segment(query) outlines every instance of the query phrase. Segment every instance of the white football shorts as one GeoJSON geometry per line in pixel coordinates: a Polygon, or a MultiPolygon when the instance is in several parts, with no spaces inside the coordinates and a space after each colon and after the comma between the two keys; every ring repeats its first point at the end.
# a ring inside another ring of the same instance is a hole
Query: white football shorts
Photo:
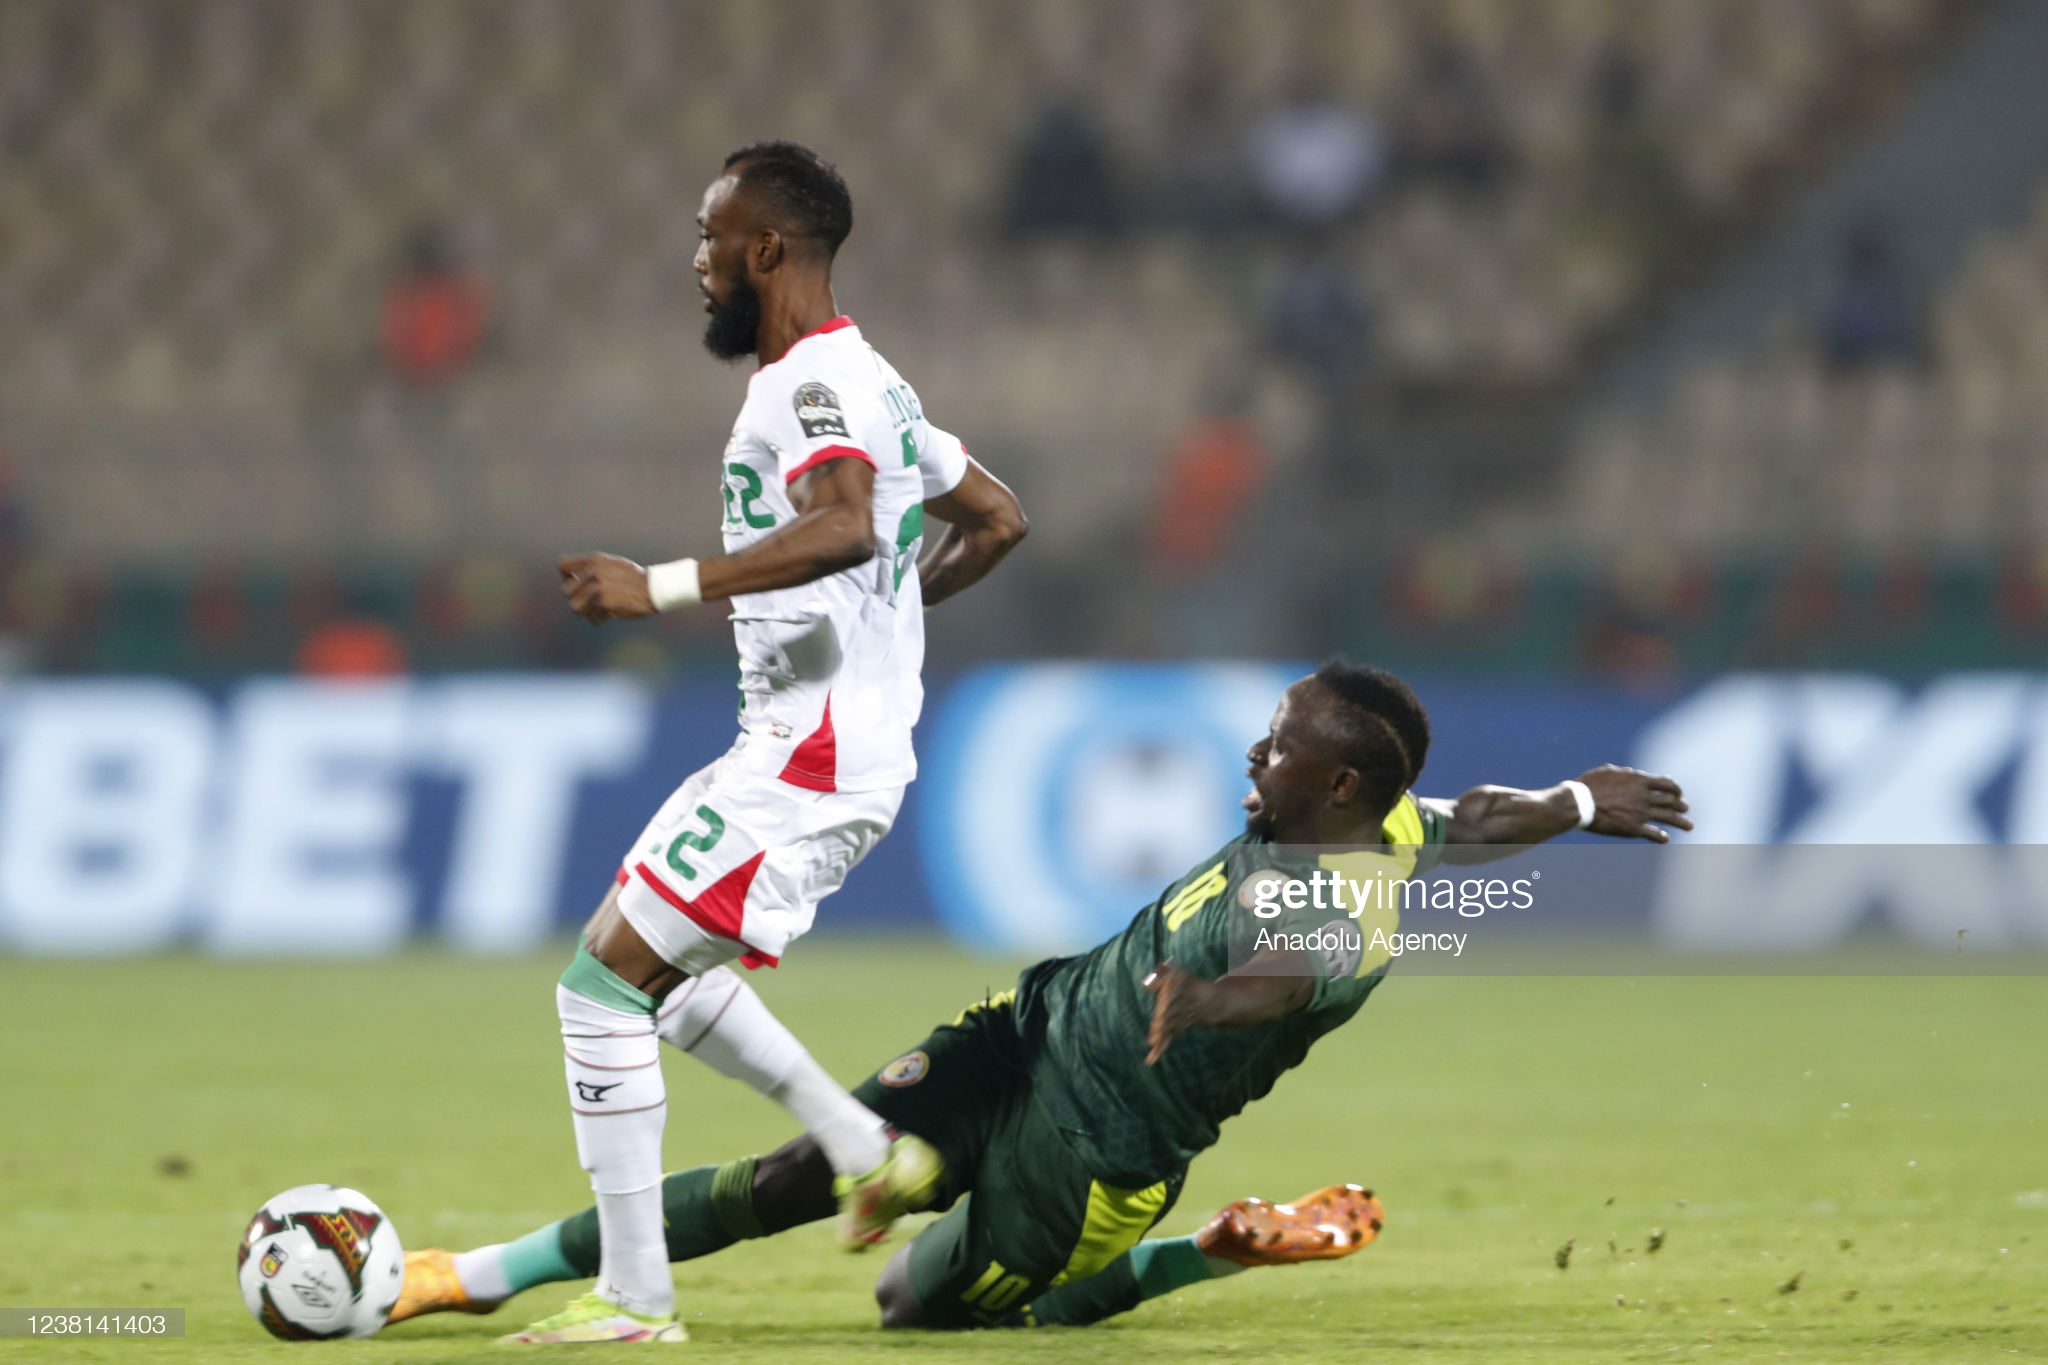
{"type": "Polygon", "coordinates": [[[851,870],[890,830],[905,792],[902,786],[863,792],[817,792],[793,786],[773,776],[744,771],[726,755],[689,777],[663,804],[624,859],[618,875],[620,909],[642,938],[673,966],[694,976],[739,958],[746,966],[775,966],[789,944],[811,927],[817,902],[840,887],[851,870]]]}

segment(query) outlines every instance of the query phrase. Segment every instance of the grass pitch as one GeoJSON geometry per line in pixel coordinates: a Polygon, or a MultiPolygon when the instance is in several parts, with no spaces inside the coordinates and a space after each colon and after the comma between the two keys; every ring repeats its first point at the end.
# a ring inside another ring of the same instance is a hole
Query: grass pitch
{"type": "MultiPolygon", "coordinates": [[[[821,1225],[678,1267],[679,1296],[698,1356],[719,1360],[1353,1359],[1392,1352],[1415,1361],[1859,1360],[1948,1362],[2048,1356],[2048,978],[1399,979],[1202,1157],[1164,1232],[1184,1233],[1236,1195],[1287,1197],[1345,1178],[1375,1185],[1390,1211],[1386,1234],[1356,1258],[1199,1285],[1096,1328],[969,1336],[877,1333],[868,1288],[884,1257],[838,1254],[821,1225]]],[[[0,961],[0,1306],[186,1308],[189,1335],[181,1341],[0,1342],[1,1359],[428,1361],[504,1358],[493,1338],[555,1308],[581,1286],[536,1289],[488,1319],[449,1316],[408,1323],[366,1343],[273,1343],[240,1305],[232,1252],[249,1212],[273,1192],[310,1179],[356,1185],[381,1202],[410,1246],[462,1246],[511,1237],[586,1203],[563,1097],[551,988],[567,950],[543,959],[480,963],[424,954],[368,965],[0,961]]],[[[1013,971],[926,945],[807,944],[782,971],[754,976],[772,1005],[843,1080],[856,1080],[1013,971]]],[[[791,1135],[781,1112],[683,1058],[669,1059],[668,1165],[678,1168],[766,1148],[791,1135]]]]}

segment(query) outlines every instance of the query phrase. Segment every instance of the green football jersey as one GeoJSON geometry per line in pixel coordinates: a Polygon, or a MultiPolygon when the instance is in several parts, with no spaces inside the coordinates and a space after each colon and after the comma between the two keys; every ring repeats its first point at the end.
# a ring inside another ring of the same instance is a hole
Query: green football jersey
{"type": "MultiPolygon", "coordinates": [[[[1390,881],[1419,873],[1432,862],[1445,834],[1441,818],[1404,795],[1384,825],[1385,849],[1321,855],[1246,835],[1232,841],[1170,886],[1119,934],[1085,955],[1036,964],[1021,977],[1016,996],[1019,1026],[1034,1045],[1033,1090],[1097,1178],[1116,1187],[1139,1188],[1168,1177],[1217,1140],[1220,1124],[1269,1091],[1280,1075],[1302,1061],[1313,1041],[1350,1019],[1382,978],[1388,957],[1383,950],[1316,958],[1316,989],[1306,1008],[1254,1029],[1199,1028],[1182,1034],[1155,1067],[1145,1064],[1154,997],[1142,983],[1167,958],[1193,974],[1214,980],[1229,970],[1234,921],[1241,940],[1261,883],[1277,875],[1305,879],[1319,868],[1390,881]]],[[[1376,926],[1391,932],[1398,922],[1398,892],[1387,910],[1369,909],[1354,920],[1339,909],[1313,914],[1314,921],[1343,921],[1368,940],[1376,926]]]]}

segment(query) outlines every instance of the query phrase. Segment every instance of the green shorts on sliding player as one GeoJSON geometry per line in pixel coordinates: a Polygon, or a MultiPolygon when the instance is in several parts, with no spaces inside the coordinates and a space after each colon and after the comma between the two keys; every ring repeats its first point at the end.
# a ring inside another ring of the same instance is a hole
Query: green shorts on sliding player
{"type": "Polygon", "coordinates": [[[971,1006],[855,1089],[855,1096],[898,1129],[927,1137],[946,1164],[936,1204],[947,1211],[912,1240],[877,1288],[886,1324],[943,1328],[1085,1324],[1129,1310],[1144,1300],[1245,1268],[1349,1255],[1374,1239],[1384,1218],[1378,1200],[1359,1186],[1335,1186],[1287,1206],[1246,1199],[1226,1207],[1191,1237],[1140,1240],[1172,1207],[1183,1185],[1184,1169],[1150,1182],[1110,1183],[1094,1174],[1038,1096],[1031,1077],[1035,1042],[1020,1025],[1015,993],[1006,992],[971,1006]]]}

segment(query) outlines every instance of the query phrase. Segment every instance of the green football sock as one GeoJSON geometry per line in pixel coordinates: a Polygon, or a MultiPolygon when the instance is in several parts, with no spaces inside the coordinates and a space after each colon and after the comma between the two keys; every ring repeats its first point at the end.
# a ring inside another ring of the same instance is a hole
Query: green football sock
{"type": "Polygon", "coordinates": [[[1216,1273],[1210,1260],[1199,1248],[1193,1235],[1183,1237],[1140,1242],[1128,1253],[1142,1298],[1150,1299],[1214,1277],[1216,1273]]]}
{"type": "Polygon", "coordinates": [[[582,1278],[596,1271],[584,1272],[573,1265],[563,1253],[562,1232],[566,1224],[565,1220],[544,1227],[504,1245],[500,1252],[500,1265],[513,1294],[538,1285],[582,1278]]]}
{"type": "MultiPolygon", "coordinates": [[[[662,1185],[665,1231],[670,1262],[679,1262],[711,1254],[745,1238],[764,1235],[751,1203],[755,1158],[749,1157],[720,1166],[703,1166],[666,1176],[662,1185]]],[[[588,1278],[598,1274],[600,1251],[598,1215],[593,1207],[558,1223],[560,1253],[574,1272],[558,1278],[588,1278]]]]}
{"type": "Polygon", "coordinates": [[[1206,1256],[1191,1236],[1143,1241],[1094,1276],[1050,1289],[1003,1323],[1008,1326],[1083,1325],[1129,1311],[1142,1302],[1203,1281],[1234,1273],[1246,1267],[1206,1256]]]}

